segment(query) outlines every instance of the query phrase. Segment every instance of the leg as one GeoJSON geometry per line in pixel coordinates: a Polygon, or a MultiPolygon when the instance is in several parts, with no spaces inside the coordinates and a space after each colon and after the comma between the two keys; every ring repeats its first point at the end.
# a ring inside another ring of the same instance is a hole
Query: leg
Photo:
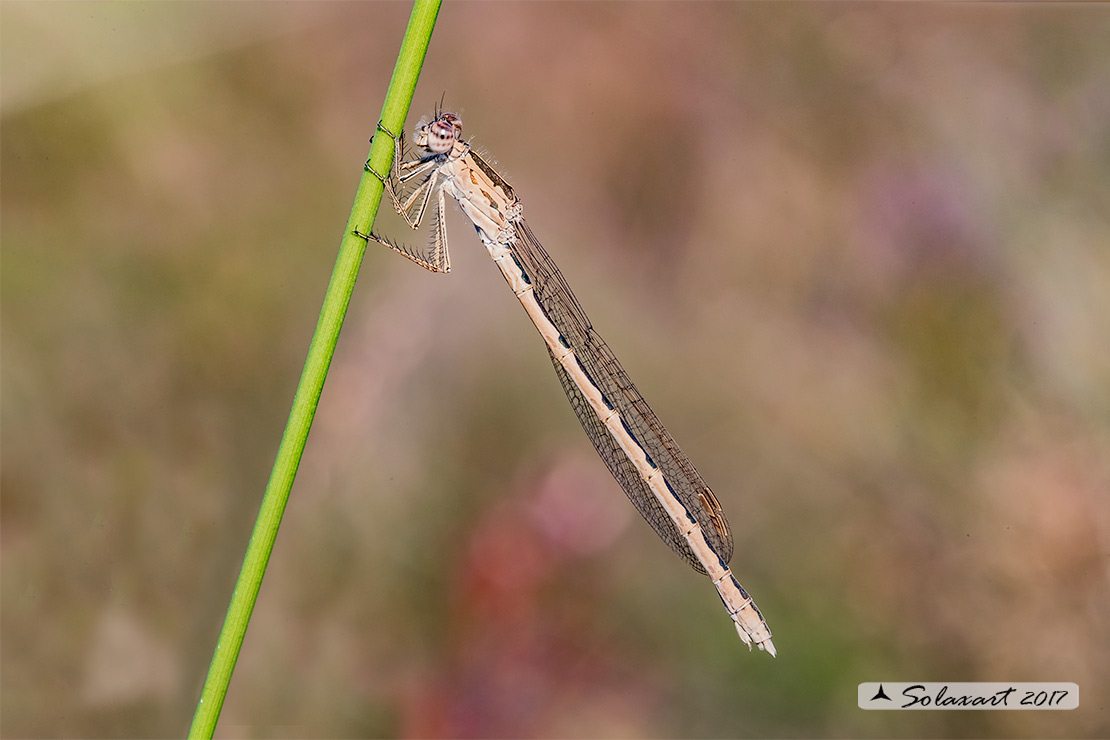
{"type": "Polygon", "coordinates": [[[377,128],[394,140],[394,155],[389,176],[384,177],[370,166],[368,159],[363,168],[382,182],[385,191],[389,196],[393,207],[399,214],[404,215],[404,210],[401,203],[399,190],[402,182],[400,168],[401,161],[403,157],[402,139],[396,136],[382,125],[380,121],[377,128]]]}
{"type": "MultiPolygon", "coordinates": [[[[364,234],[356,230],[354,235],[376,242],[393,250],[430,271],[440,273],[450,272],[450,262],[445,224],[445,199],[442,189],[439,189],[432,232],[428,249],[422,252],[403,243],[395,242],[372,233],[364,234]]],[[[416,228],[424,214],[437,179],[437,174],[434,170],[422,187],[424,196],[415,222],[409,221],[410,225],[416,228]]],[[[407,216],[402,212],[407,221],[407,216]]]]}
{"type": "Polygon", "coordinates": [[[418,254],[415,249],[402,243],[396,243],[386,238],[373,234],[364,234],[356,230],[352,233],[361,238],[378,243],[393,250],[431,272],[445,273],[450,271],[450,266],[446,251],[441,255],[433,254],[431,261],[425,259],[418,254]]]}

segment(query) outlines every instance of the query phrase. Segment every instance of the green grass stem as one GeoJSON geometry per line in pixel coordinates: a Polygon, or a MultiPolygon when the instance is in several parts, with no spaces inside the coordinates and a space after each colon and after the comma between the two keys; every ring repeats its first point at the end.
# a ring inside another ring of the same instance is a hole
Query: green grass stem
{"type": "MultiPolygon", "coordinates": [[[[367,243],[353,232],[370,233],[383,195],[382,182],[366,171],[360,182],[295,397],[247,551],[189,733],[190,738],[212,738],[294,480],[350,300],[367,243]]],[[[416,0],[382,109],[380,122],[389,130],[398,134],[404,125],[439,10],[441,0],[416,0]]],[[[388,172],[394,153],[393,142],[388,136],[374,136],[368,160],[377,172],[388,172]]]]}

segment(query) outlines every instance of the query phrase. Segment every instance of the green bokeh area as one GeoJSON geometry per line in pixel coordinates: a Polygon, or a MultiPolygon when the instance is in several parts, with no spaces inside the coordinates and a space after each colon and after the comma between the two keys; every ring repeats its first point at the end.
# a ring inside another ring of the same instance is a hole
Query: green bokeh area
{"type": "MultiPolygon", "coordinates": [[[[465,220],[451,207],[452,275],[431,275],[386,250],[370,249],[218,729],[221,737],[1107,737],[1110,728],[1110,415],[1110,14],[1103,7],[1002,5],[541,4],[448,4],[441,13],[408,126],[444,99],[521,195],[527,217],[609,344],[719,497],[737,538],[733,569],[768,617],[780,657],[745,651],[708,583],[673,557],[629,506],[577,426],[541,345],[465,220]],[[1071,712],[863,712],[854,705],[860,681],[1075,681],[1081,708],[1071,712]]],[[[0,22],[0,733],[5,737],[177,737],[187,730],[261,498],[410,9],[405,4],[2,3],[0,22]]],[[[383,233],[415,242],[398,218],[381,218],[383,233]]]]}

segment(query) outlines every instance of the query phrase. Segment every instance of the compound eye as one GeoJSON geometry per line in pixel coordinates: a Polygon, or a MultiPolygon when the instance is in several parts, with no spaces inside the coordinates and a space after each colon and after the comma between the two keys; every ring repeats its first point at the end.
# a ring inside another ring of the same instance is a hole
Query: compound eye
{"type": "Polygon", "coordinates": [[[448,152],[454,144],[456,137],[453,128],[447,126],[439,122],[437,122],[430,127],[428,143],[428,149],[433,152],[439,154],[448,152]]]}

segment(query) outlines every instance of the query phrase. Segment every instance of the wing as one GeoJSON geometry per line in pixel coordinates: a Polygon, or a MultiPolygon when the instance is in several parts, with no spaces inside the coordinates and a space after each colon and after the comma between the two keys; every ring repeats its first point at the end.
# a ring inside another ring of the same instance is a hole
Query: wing
{"type": "MultiPolygon", "coordinates": [[[[689,459],[670,435],[637,389],[608,346],[595,330],[555,264],[523,220],[516,223],[517,240],[512,249],[531,280],[536,296],[546,315],[558,329],[591,379],[621,416],[633,437],[661,470],[669,488],[701,527],[707,541],[725,563],[731,561],[733,542],[727,522],[715,497],[689,459]]],[[[587,435],[631,502],[662,539],[697,571],[705,572],[699,561],[637,470],[598,418],[575,383],[557,361],[552,357],[554,367],[566,394],[587,435]]]]}

